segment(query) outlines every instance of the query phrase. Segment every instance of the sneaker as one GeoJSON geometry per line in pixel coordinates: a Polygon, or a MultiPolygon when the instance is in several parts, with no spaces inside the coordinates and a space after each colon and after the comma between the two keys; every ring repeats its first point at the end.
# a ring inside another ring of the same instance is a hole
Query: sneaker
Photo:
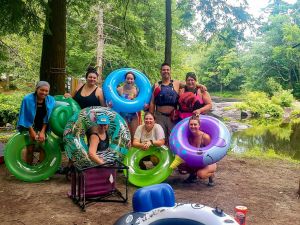
{"type": "Polygon", "coordinates": [[[197,179],[197,175],[195,173],[191,173],[188,178],[184,180],[184,183],[196,183],[197,179]]]}
{"type": "Polygon", "coordinates": [[[214,180],[213,182],[213,177],[211,177],[213,176],[209,177],[209,180],[207,186],[212,187],[215,185],[214,180]]]}

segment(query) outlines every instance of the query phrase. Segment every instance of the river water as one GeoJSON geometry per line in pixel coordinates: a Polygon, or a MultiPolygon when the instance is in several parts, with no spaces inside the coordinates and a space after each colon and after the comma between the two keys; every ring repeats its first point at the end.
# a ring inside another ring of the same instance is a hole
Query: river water
{"type": "Polygon", "coordinates": [[[300,161],[300,123],[294,123],[282,124],[281,121],[252,121],[252,127],[248,129],[241,131],[235,132],[232,137],[232,151],[239,153],[256,149],[263,151],[273,150],[276,154],[281,155],[287,156],[293,159],[300,161]]]}

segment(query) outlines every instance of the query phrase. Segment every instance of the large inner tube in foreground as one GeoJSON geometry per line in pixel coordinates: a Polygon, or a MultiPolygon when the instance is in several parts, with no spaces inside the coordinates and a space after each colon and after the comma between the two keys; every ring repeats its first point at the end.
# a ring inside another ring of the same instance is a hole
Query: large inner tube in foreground
{"type": "Polygon", "coordinates": [[[129,149],[128,153],[124,159],[124,164],[129,167],[129,182],[139,187],[142,187],[154,184],[158,184],[165,180],[173,172],[169,167],[172,162],[174,157],[171,151],[165,146],[159,147],[152,146],[147,150],[145,151],[137,148],[133,148],[129,149]],[[139,165],[140,161],[144,158],[148,156],[152,156],[152,155],[157,157],[159,160],[158,164],[153,167],[153,168],[146,170],[141,169],[139,165]]]}
{"type": "Polygon", "coordinates": [[[127,214],[123,216],[114,223],[114,225],[229,225],[238,225],[238,223],[230,216],[225,213],[219,209],[215,209],[201,204],[195,203],[185,204],[181,203],[177,203],[172,207],[159,207],[147,212],[132,212],[127,214]]]}
{"type": "Polygon", "coordinates": [[[5,164],[8,169],[16,178],[24,181],[33,182],[37,182],[48,178],[55,174],[59,167],[61,163],[61,152],[60,147],[58,143],[51,135],[47,135],[46,139],[44,143],[40,143],[31,141],[28,132],[15,134],[8,142],[5,147],[4,152],[5,164]],[[43,149],[45,153],[45,157],[43,161],[38,163],[35,165],[29,165],[22,159],[22,155],[23,149],[26,149],[26,146],[34,144],[43,149]]]}
{"type": "Polygon", "coordinates": [[[221,209],[217,208],[214,209],[197,203],[190,203],[186,204],[180,203],[175,203],[175,197],[173,188],[169,184],[162,183],[138,189],[135,192],[132,199],[133,211],[124,215],[115,222],[114,225],[225,225],[227,224],[238,225],[233,218],[226,214],[221,209]]]}
{"type": "Polygon", "coordinates": [[[73,116],[68,122],[65,128],[63,138],[65,145],[65,150],[68,158],[74,160],[76,166],[81,167],[92,166],[97,165],[92,161],[91,161],[88,155],[88,147],[86,141],[86,131],[91,127],[96,125],[96,117],[103,114],[109,116],[110,122],[108,132],[110,143],[109,148],[116,152],[119,158],[119,160],[123,160],[124,155],[127,154],[127,145],[131,139],[129,130],[127,125],[123,118],[117,113],[108,107],[95,106],[83,109],[78,113],[73,116]]]}
{"type": "Polygon", "coordinates": [[[200,148],[195,147],[189,144],[188,140],[189,130],[188,125],[190,117],[186,118],[178,123],[173,129],[170,136],[170,149],[186,163],[189,167],[194,168],[202,168],[206,166],[214,163],[222,159],[226,154],[230,146],[231,135],[227,127],[219,120],[210,116],[200,115],[200,130],[208,134],[211,138],[210,144],[204,147],[200,148]]]}

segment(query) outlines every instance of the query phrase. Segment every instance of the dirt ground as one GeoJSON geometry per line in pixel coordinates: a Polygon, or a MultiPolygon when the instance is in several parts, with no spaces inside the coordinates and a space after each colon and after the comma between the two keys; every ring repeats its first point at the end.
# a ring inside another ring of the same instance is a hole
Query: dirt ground
{"type": "MultiPolygon", "coordinates": [[[[300,218],[300,199],[297,199],[297,191],[299,186],[300,170],[300,165],[284,161],[239,158],[231,155],[227,157],[218,163],[218,169],[215,179],[216,185],[213,187],[207,187],[202,180],[194,184],[186,184],[182,182],[186,176],[175,173],[166,180],[175,189],[176,202],[189,203],[199,203],[213,207],[217,206],[223,209],[228,214],[233,215],[233,210],[236,205],[244,205],[248,207],[249,211],[246,220],[248,225],[275,225],[279,224],[292,225],[299,224],[300,218]]],[[[56,175],[49,180],[38,183],[27,183],[17,180],[6,170],[5,165],[1,164],[0,169],[0,224],[10,225],[19,224],[45,224],[69,224],[88,225],[93,224],[108,225],[112,224],[122,215],[132,210],[131,198],[137,187],[129,186],[129,200],[127,204],[119,203],[99,203],[89,206],[84,213],[66,196],[70,188],[70,184],[63,175],[56,175]]]]}

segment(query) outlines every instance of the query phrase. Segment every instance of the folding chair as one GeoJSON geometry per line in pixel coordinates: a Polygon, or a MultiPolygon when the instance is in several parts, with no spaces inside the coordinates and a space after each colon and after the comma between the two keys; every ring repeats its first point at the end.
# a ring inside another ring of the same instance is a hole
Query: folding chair
{"type": "Polygon", "coordinates": [[[119,202],[123,203],[127,202],[128,198],[128,167],[121,162],[115,160],[115,163],[105,164],[92,167],[83,168],[79,168],[75,166],[72,166],[71,173],[71,191],[69,194],[69,196],[73,201],[76,204],[84,211],[86,206],[92,203],[99,202],[119,202]],[[125,186],[122,190],[122,193],[117,187],[117,172],[120,171],[124,172],[126,169],[125,182],[125,186]]]}

